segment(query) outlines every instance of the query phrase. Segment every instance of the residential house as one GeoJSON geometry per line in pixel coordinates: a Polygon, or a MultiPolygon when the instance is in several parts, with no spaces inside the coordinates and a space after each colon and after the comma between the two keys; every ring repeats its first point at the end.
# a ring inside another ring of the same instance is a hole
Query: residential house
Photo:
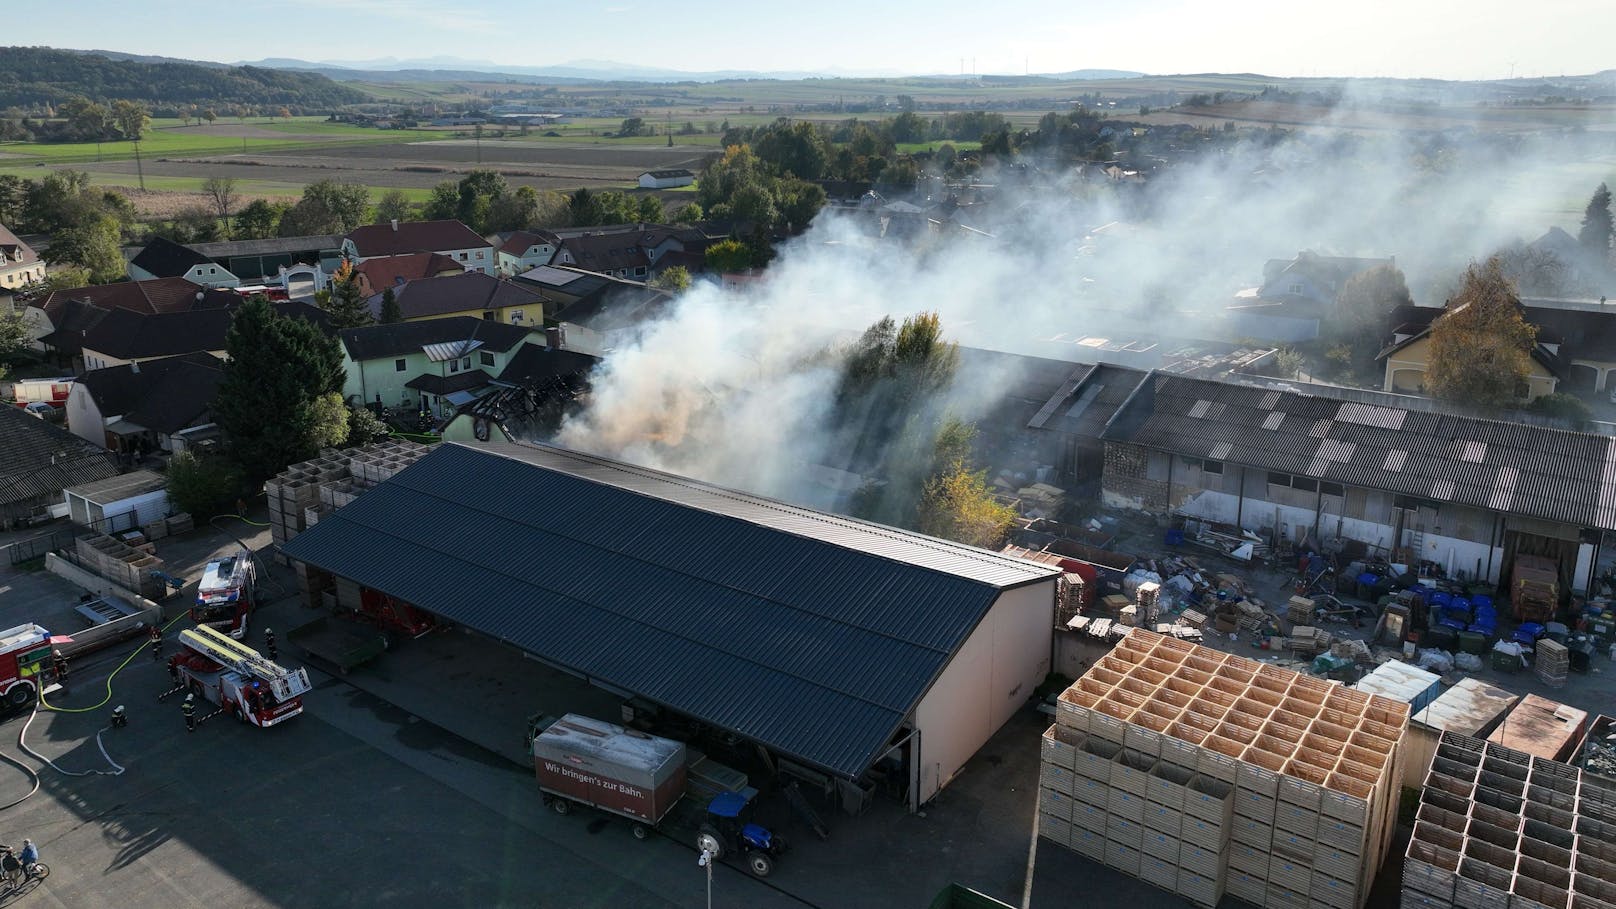
{"type": "Polygon", "coordinates": [[[225,309],[239,304],[242,298],[228,291],[204,287],[182,278],[152,279],[54,291],[31,304],[24,313],[35,348],[54,353],[66,361],[81,357],[84,333],[112,311],[121,310],[144,315],[179,313],[211,309],[225,309]]]}
{"type": "Polygon", "coordinates": [[[693,185],[695,181],[695,174],[687,169],[666,169],[649,171],[640,174],[638,178],[638,187],[645,189],[669,189],[693,185]]]}
{"type": "Polygon", "coordinates": [[[45,264],[30,246],[15,235],[4,224],[0,224],[0,293],[13,293],[31,283],[42,280],[45,275],[45,264]]]}
{"type": "Polygon", "coordinates": [[[672,299],[670,294],[642,283],[562,266],[540,266],[512,280],[534,288],[547,300],[559,306],[550,318],[569,332],[573,348],[596,352],[608,349],[619,336],[661,313],[672,299]]]}
{"type": "Polygon", "coordinates": [[[558,245],[549,264],[573,267],[621,278],[644,279],[676,264],[696,273],[704,268],[706,249],[711,240],[702,231],[692,227],[638,223],[598,227],[554,230],[558,245]]]}
{"type": "Polygon", "coordinates": [[[536,267],[549,264],[560,243],[560,237],[548,231],[514,231],[502,241],[496,249],[499,273],[504,276],[516,275],[536,267]]]}
{"type": "MultiPolygon", "coordinates": [[[[1436,307],[1401,306],[1393,313],[1392,320],[1395,325],[1391,341],[1376,357],[1383,362],[1383,391],[1404,394],[1425,394],[1425,377],[1429,367],[1431,351],[1431,326],[1446,310],[1436,307]]],[[[1541,326],[1538,338],[1532,349],[1527,380],[1519,396],[1528,401],[1555,392],[1566,367],[1566,357],[1561,354],[1562,339],[1555,331],[1544,331],[1541,326]]],[[[1615,368],[1616,353],[1609,353],[1603,344],[1585,345],[1581,343],[1582,327],[1571,324],[1574,320],[1549,317],[1551,322],[1562,322],[1579,332],[1577,351],[1599,359],[1583,364],[1595,387],[1606,374],[1606,368],[1615,368]]],[[[1595,315],[1593,327],[1600,339],[1609,329],[1606,320],[1595,315]]],[[[1534,313],[1523,309],[1523,315],[1530,324],[1535,322],[1534,313]]]]}
{"type": "Polygon", "coordinates": [[[398,288],[407,283],[424,278],[439,277],[464,274],[467,270],[453,259],[438,253],[415,253],[377,258],[359,264],[354,268],[355,278],[359,283],[362,295],[367,297],[382,293],[388,288],[398,288]]]}
{"type": "Polygon", "coordinates": [[[1395,258],[1379,259],[1323,256],[1311,251],[1302,251],[1292,260],[1270,260],[1264,267],[1264,279],[1258,294],[1261,299],[1294,303],[1307,302],[1322,305],[1332,305],[1342,287],[1354,276],[1375,267],[1395,265],[1395,258]]]}
{"type": "MultiPolygon", "coordinates": [[[[404,322],[459,316],[468,316],[521,326],[542,327],[547,313],[546,301],[535,289],[477,271],[470,271],[460,274],[417,279],[395,288],[394,294],[404,322]]],[[[379,292],[366,300],[373,314],[379,317],[383,297],[379,292]]],[[[559,307],[549,304],[548,311],[552,312],[559,307]]]]}
{"type": "Polygon", "coordinates": [[[553,260],[554,264],[572,266],[610,276],[644,280],[651,270],[651,258],[639,244],[637,235],[625,234],[586,234],[562,239],[553,260]]]}
{"type": "Polygon", "coordinates": [[[300,266],[314,266],[328,273],[334,272],[341,259],[342,236],[338,235],[312,235],[306,236],[234,240],[190,244],[188,248],[227,269],[244,283],[276,282],[284,269],[300,266]]]}
{"type": "Polygon", "coordinates": [[[1563,590],[1586,590],[1598,559],[1599,531],[1616,530],[1616,497],[1610,493],[1609,466],[1616,463],[1616,438],[1451,414],[1431,400],[1276,382],[1247,385],[1153,373],[1106,424],[1103,500],[1108,506],[1235,525],[1268,540],[1313,541],[1327,549],[1338,547],[1347,555],[1380,554],[1407,565],[1423,560],[1490,584],[1507,584],[1517,554],[1543,556],[1558,564],[1563,590]]]}
{"type": "Polygon", "coordinates": [[[227,268],[200,252],[162,237],[156,237],[128,262],[127,273],[132,281],[142,281],[161,278],[179,278],[207,287],[237,287],[243,282],[227,268]]]}
{"type": "Polygon", "coordinates": [[[48,518],[52,507],[62,503],[64,489],[83,483],[106,479],[117,475],[118,469],[112,455],[100,446],[89,443],[60,426],[38,419],[16,407],[0,407],[0,528],[10,529],[24,526],[34,520],[48,518]]]}
{"type": "MultiPolygon", "coordinates": [[[[234,312],[234,307],[151,314],[142,314],[126,309],[110,309],[83,331],[80,343],[83,369],[94,370],[199,352],[210,353],[221,358],[226,356],[226,339],[234,312]]],[[[283,316],[307,319],[324,328],[330,320],[325,312],[309,304],[298,302],[271,303],[276,312],[283,316]]]]}
{"type": "Polygon", "coordinates": [[[211,353],[198,352],[90,370],[75,383],[66,406],[68,427],[76,436],[120,452],[151,450],[175,453],[200,440],[217,437],[212,417],[214,401],[223,378],[223,360],[211,353]]]}
{"type": "Polygon", "coordinates": [[[422,410],[447,416],[457,407],[476,397],[503,371],[516,349],[530,336],[527,328],[469,316],[455,316],[411,322],[384,324],[344,330],[337,334],[344,351],[345,384],[344,394],[349,403],[422,410]]]}
{"type": "Polygon", "coordinates": [[[343,256],[357,264],[376,258],[426,252],[435,252],[454,260],[467,270],[493,274],[497,267],[492,244],[458,220],[447,220],[404,222],[394,220],[387,224],[378,224],[359,227],[345,237],[341,246],[343,256]]]}

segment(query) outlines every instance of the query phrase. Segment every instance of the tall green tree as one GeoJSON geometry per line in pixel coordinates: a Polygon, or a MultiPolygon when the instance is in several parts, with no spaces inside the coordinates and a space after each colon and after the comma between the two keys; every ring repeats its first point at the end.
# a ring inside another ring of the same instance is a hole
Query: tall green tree
{"type": "Polygon", "coordinates": [[[341,391],[344,378],[341,353],[337,341],[306,320],[278,315],[265,298],[255,297],[236,310],[226,339],[227,359],[214,410],[218,424],[229,435],[232,457],[241,465],[246,481],[255,485],[281,472],[286,466],[313,457],[319,450],[321,428],[316,402],[322,395],[341,391]]]}
{"type": "Polygon", "coordinates": [[[308,185],[297,203],[282,215],[278,230],[279,236],[299,236],[329,234],[346,234],[366,223],[370,213],[369,188],[361,184],[343,182],[327,179],[308,185]]]}
{"type": "Polygon", "coordinates": [[[1435,397],[1482,408],[1501,408],[1521,402],[1531,368],[1531,352],[1535,343],[1536,329],[1527,323],[1515,287],[1503,273],[1500,261],[1495,257],[1480,265],[1472,264],[1465,273],[1459,290],[1447,303],[1445,313],[1432,324],[1425,386],[1435,397]]]}
{"type": "Polygon", "coordinates": [[[91,280],[96,283],[108,283],[120,280],[125,276],[125,263],[121,249],[121,230],[117,219],[110,215],[101,214],[82,224],[58,232],[42,257],[51,265],[66,264],[80,266],[89,272],[91,280]]]}
{"type": "Polygon", "coordinates": [[[751,267],[753,257],[751,249],[740,241],[732,238],[719,241],[708,246],[705,255],[705,265],[708,270],[721,273],[745,271],[751,267]]]}
{"type": "Polygon", "coordinates": [[[235,236],[239,239],[268,239],[277,236],[280,222],[283,214],[287,208],[283,203],[274,203],[264,199],[255,199],[237,212],[233,226],[235,236]]]}
{"type": "Polygon", "coordinates": [[[389,286],[383,290],[380,308],[379,319],[379,324],[395,324],[403,321],[402,313],[393,288],[389,286]]]}
{"type": "Polygon", "coordinates": [[[168,492],[176,507],[200,521],[204,521],[216,515],[229,513],[244,491],[239,467],[225,458],[217,455],[201,455],[189,450],[178,452],[169,462],[166,473],[168,492]]]}
{"type": "Polygon", "coordinates": [[[1392,326],[1387,323],[1396,307],[1413,304],[1403,273],[1393,265],[1381,265],[1355,274],[1344,283],[1324,321],[1324,329],[1330,341],[1346,344],[1352,352],[1354,369],[1361,372],[1372,365],[1381,340],[1392,326]]]}
{"type": "Polygon", "coordinates": [[[682,292],[690,287],[692,279],[688,270],[683,266],[673,266],[663,270],[649,282],[652,287],[674,293],[682,292]]]}
{"type": "Polygon", "coordinates": [[[329,315],[332,327],[339,330],[367,326],[375,323],[361,290],[356,273],[351,263],[344,259],[333,276],[329,301],[325,307],[329,315]]]}
{"type": "Polygon", "coordinates": [[[110,121],[123,138],[136,142],[142,140],[150,121],[150,112],[144,104],[121,99],[113,102],[110,112],[110,121]]]}
{"type": "Polygon", "coordinates": [[[0,311],[0,379],[4,378],[8,371],[7,359],[23,349],[30,336],[27,324],[20,308],[8,308],[0,311]]]}
{"type": "Polygon", "coordinates": [[[1587,205],[1578,236],[1579,244],[1602,266],[1608,266],[1613,238],[1613,222],[1611,206],[1611,194],[1606,184],[1601,183],[1587,205]]]}
{"type": "Polygon", "coordinates": [[[934,445],[932,473],[925,483],[918,508],[918,529],[923,533],[984,548],[996,550],[1002,547],[1017,516],[1013,508],[994,499],[984,469],[973,469],[971,452],[976,434],[976,427],[951,416],[946,419],[934,445]]]}
{"type": "Polygon", "coordinates": [[[410,219],[413,206],[406,195],[402,190],[394,189],[385,193],[377,203],[375,211],[375,223],[388,223],[393,220],[406,221],[410,219]]]}

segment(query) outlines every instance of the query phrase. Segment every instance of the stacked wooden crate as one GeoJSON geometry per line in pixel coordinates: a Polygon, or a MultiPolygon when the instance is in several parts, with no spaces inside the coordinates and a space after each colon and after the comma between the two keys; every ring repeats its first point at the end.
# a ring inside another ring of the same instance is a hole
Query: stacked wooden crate
{"type": "Polygon", "coordinates": [[[1471,737],[1445,732],[1439,741],[1424,787],[1404,865],[1402,904],[1406,907],[1488,907],[1532,909],[1605,909],[1616,904],[1616,788],[1575,768],[1471,737]]]}
{"type": "Polygon", "coordinates": [[[1534,672],[1548,687],[1561,688],[1566,684],[1569,667],[1568,650],[1561,644],[1546,637],[1537,642],[1534,648],[1534,672]]]}
{"type": "Polygon", "coordinates": [[[1408,719],[1408,705],[1336,686],[1320,679],[1136,629],[1059,697],[1056,725],[1045,734],[1040,831],[1064,845],[1205,905],[1215,905],[1225,891],[1259,905],[1361,907],[1394,831],[1399,749],[1408,719]]]}
{"type": "Polygon", "coordinates": [[[291,466],[265,485],[273,543],[279,545],[291,539],[333,510],[345,504],[370,487],[389,478],[431,450],[427,446],[400,440],[382,442],[347,450],[326,452],[319,457],[291,466]]]}

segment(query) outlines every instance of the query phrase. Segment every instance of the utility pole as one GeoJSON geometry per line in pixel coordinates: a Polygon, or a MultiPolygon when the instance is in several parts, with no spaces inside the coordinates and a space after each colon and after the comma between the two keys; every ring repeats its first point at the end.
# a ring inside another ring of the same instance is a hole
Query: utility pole
{"type": "Polygon", "coordinates": [[[139,187],[143,192],[146,188],[144,184],[143,169],[139,149],[139,143],[137,139],[133,144],[135,153],[135,158],[137,165],[137,172],[139,187]]]}

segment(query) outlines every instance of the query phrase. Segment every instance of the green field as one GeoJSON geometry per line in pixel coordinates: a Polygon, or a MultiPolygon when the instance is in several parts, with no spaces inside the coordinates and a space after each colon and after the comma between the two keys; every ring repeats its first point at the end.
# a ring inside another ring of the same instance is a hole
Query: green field
{"type": "MultiPolygon", "coordinates": [[[[235,178],[234,190],[243,199],[265,198],[295,201],[303,193],[306,183],[265,180],[250,180],[235,178]]],[[[143,181],[147,191],[201,193],[206,178],[147,175],[143,181]]],[[[132,188],[140,186],[138,175],[114,172],[97,171],[92,168],[86,169],[92,185],[132,188]]],[[[421,188],[368,185],[374,203],[384,194],[396,190],[402,192],[411,202],[420,203],[430,199],[431,189],[421,188]]],[[[35,167],[0,166],[0,174],[37,179],[42,171],[35,167]]]]}
{"type": "MultiPolygon", "coordinates": [[[[384,144],[446,137],[442,132],[423,130],[380,130],[326,122],[321,118],[298,118],[288,121],[258,121],[250,118],[246,125],[221,120],[210,126],[184,126],[175,121],[154,121],[154,127],[138,148],[142,157],[202,156],[220,154],[366,144],[384,144]],[[268,138],[263,133],[286,134],[284,138],[268,138]]],[[[135,156],[134,143],[120,140],[97,143],[0,143],[0,163],[55,164],[129,160],[135,156]]]]}

